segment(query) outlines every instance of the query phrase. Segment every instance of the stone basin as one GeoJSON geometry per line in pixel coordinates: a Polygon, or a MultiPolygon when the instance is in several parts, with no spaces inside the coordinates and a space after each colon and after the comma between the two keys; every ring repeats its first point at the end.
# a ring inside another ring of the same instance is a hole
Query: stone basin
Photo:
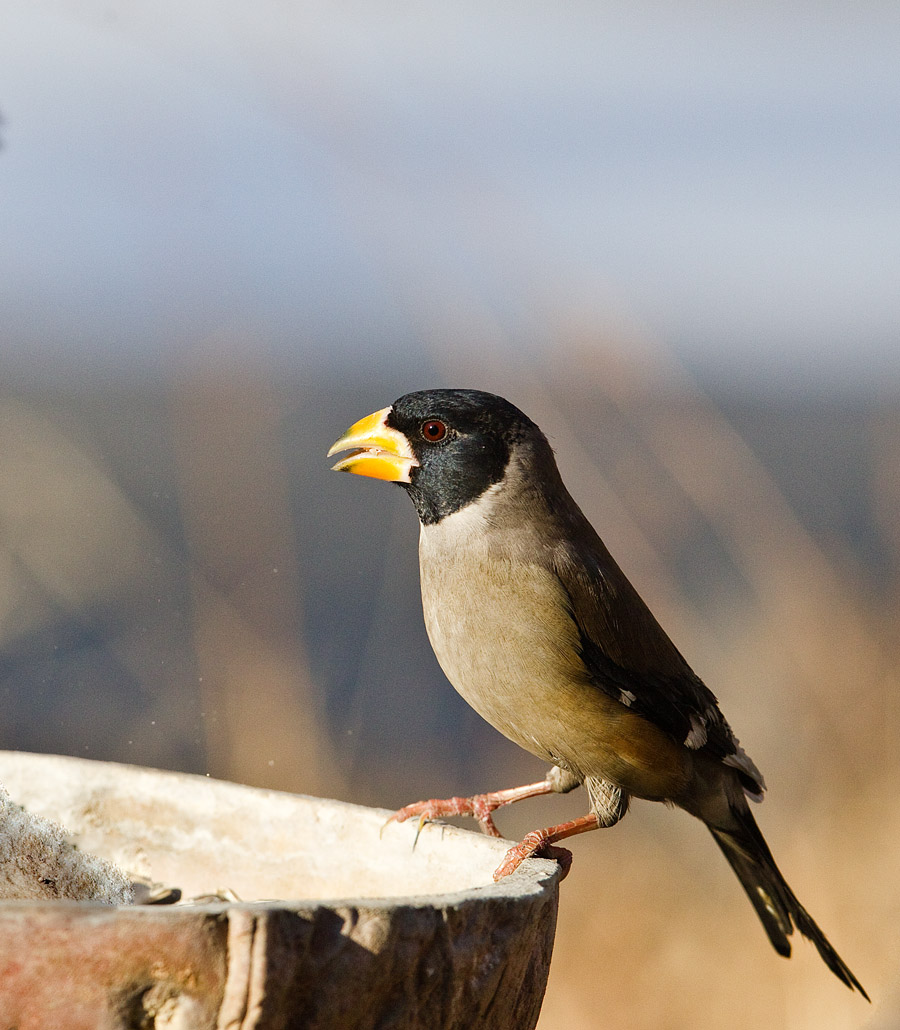
{"type": "Polygon", "coordinates": [[[518,1030],[535,1026],[546,984],[555,928],[560,870],[555,862],[533,858],[498,884],[491,877],[510,843],[442,824],[426,824],[415,845],[415,824],[384,824],[389,813],[346,803],[243,786],[204,777],[66,757],[0,751],[0,780],[14,801],[36,814],[62,824],[80,849],[117,863],[128,875],[180,890],[187,904],[116,906],[66,901],[0,901],[0,1024],[21,1030],[151,1028],[155,1030],[275,1030],[280,1028],[518,1030]]]}

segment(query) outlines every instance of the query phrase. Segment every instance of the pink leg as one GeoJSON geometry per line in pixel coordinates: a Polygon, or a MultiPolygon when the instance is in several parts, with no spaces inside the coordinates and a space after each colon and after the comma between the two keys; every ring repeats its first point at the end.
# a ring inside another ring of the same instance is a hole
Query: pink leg
{"type": "Polygon", "coordinates": [[[528,833],[519,844],[509,850],[504,860],[494,873],[493,878],[497,881],[515,871],[523,860],[534,855],[543,855],[560,861],[564,866],[564,876],[571,863],[571,854],[564,849],[550,847],[557,841],[598,828],[600,824],[596,814],[590,814],[562,824],[528,833]],[[559,853],[564,851],[568,861],[559,853]]]}
{"type": "Polygon", "coordinates": [[[401,808],[390,817],[387,822],[402,822],[418,816],[420,828],[427,821],[448,816],[471,815],[475,817],[484,833],[498,837],[502,836],[494,824],[492,813],[502,806],[521,800],[555,792],[549,778],[529,785],[476,795],[468,798],[456,797],[442,800],[434,799],[414,803],[401,808]]]}

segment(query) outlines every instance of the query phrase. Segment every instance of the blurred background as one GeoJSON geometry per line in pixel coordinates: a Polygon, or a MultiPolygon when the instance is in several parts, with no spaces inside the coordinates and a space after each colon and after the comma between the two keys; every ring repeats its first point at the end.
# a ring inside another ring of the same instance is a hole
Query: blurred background
{"type": "MultiPolygon", "coordinates": [[[[836,982],[802,940],[789,963],[776,958],[732,874],[702,827],[682,814],[639,802],[619,827],[575,840],[541,1028],[900,1028],[900,810],[898,622],[900,603],[900,6],[823,2],[480,4],[156,0],[5,0],[0,52],[0,746],[154,765],[386,807],[533,781],[542,767],[477,719],[442,678],[420,623],[414,511],[399,489],[329,472],[324,451],[351,422],[414,388],[466,385],[502,393],[547,431],[570,489],[685,655],[711,688],[771,788],[758,817],[786,877],[875,999],[871,1008],[836,982]]],[[[497,819],[509,837],[585,812],[584,792],[519,805],[497,819]]]]}

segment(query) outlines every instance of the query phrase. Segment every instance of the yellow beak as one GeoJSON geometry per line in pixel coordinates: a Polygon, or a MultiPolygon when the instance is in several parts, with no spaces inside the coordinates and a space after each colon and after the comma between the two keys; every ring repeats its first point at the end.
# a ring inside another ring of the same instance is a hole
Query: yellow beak
{"type": "Polygon", "coordinates": [[[328,451],[328,457],[344,450],[353,449],[352,453],[332,466],[334,471],[343,471],[388,481],[410,483],[410,470],[418,464],[408,440],[403,434],[387,425],[386,420],[392,409],[388,407],[375,412],[355,423],[328,451]]]}

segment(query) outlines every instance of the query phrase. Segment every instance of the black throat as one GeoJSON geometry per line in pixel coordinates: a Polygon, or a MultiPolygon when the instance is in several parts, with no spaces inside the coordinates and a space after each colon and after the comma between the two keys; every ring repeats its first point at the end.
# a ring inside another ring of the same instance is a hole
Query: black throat
{"type": "Polygon", "coordinates": [[[503,439],[470,441],[472,450],[477,449],[478,460],[472,463],[461,459],[460,451],[466,452],[469,441],[459,441],[463,445],[455,448],[453,453],[438,451],[424,455],[421,467],[412,470],[411,482],[398,484],[407,491],[421,523],[426,526],[434,524],[474,502],[492,486],[503,479],[509,463],[510,447],[503,439]]]}

